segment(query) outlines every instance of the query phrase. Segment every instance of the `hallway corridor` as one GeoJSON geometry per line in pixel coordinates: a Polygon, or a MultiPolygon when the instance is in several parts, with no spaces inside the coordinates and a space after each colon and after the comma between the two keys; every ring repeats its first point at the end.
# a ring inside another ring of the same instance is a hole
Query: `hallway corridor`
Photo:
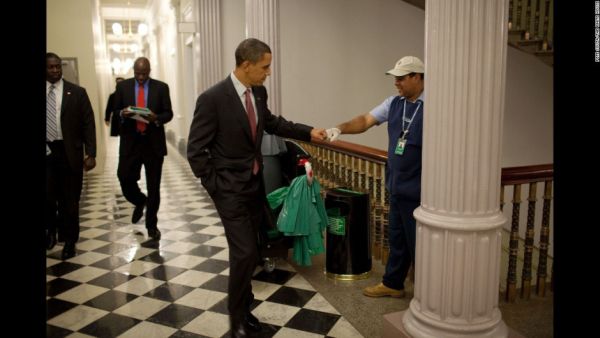
{"type": "MultiPolygon", "coordinates": [[[[161,187],[161,200],[158,225],[163,235],[159,243],[149,240],[143,219],[136,224],[130,223],[133,206],[122,197],[116,173],[118,138],[110,137],[107,141],[107,154],[104,172],[85,175],[80,206],[80,238],[77,244],[77,255],[65,261],[60,260],[62,242],[47,252],[46,262],[47,318],[47,337],[228,337],[229,326],[226,305],[227,276],[229,272],[227,243],[222,225],[210,198],[193,175],[186,160],[169,144],[169,155],[165,158],[161,187]]],[[[251,312],[264,324],[260,337],[339,337],[350,338],[363,336],[290,264],[279,261],[273,273],[266,273],[258,266],[252,283],[255,297],[251,312]]],[[[139,184],[145,192],[145,181],[143,177],[139,184]]]]}

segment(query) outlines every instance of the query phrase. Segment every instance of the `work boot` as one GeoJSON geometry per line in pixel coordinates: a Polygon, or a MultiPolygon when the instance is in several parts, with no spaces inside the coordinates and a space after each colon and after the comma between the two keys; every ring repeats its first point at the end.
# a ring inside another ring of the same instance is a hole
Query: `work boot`
{"type": "Polygon", "coordinates": [[[370,297],[379,297],[388,296],[396,298],[403,298],[405,295],[405,291],[401,290],[393,289],[386,286],[382,283],[380,283],[374,286],[367,287],[363,290],[363,294],[370,297]]]}

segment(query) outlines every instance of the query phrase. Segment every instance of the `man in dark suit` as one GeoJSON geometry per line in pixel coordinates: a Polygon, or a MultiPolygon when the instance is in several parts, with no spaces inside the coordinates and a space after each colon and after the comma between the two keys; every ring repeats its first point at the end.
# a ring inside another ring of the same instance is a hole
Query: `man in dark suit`
{"type": "Polygon", "coordinates": [[[65,241],[62,253],[62,260],[75,256],[76,252],[75,244],[79,237],[79,202],[82,186],[84,170],[88,171],[95,167],[96,145],[94,114],[91,104],[85,89],[81,87],[62,79],[62,59],[54,53],[47,53],[46,58],[47,64],[46,81],[47,93],[46,170],[47,198],[46,205],[47,249],[52,249],[56,243],[56,232],[59,231],[65,241]]]}
{"type": "Polygon", "coordinates": [[[140,57],[133,63],[134,77],[118,82],[115,93],[114,110],[121,112],[120,138],[118,176],[124,197],[135,206],[132,216],[132,223],[137,223],[141,218],[146,206],[146,214],[145,223],[149,236],[154,240],[160,240],[161,233],[157,226],[157,215],[160,203],[160,188],[163,160],[167,153],[164,125],[173,118],[169,89],[167,84],[149,77],[151,69],[149,60],[144,57],[140,57]],[[122,110],[130,106],[144,107],[150,110],[149,115],[144,116],[145,121],[133,119],[134,114],[122,110]],[[145,169],[146,178],[147,196],[140,190],[137,182],[140,178],[142,164],[145,169]]]}
{"type": "Polygon", "coordinates": [[[293,123],[271,113],[267,105],[267,92],[262,83],[270,73],[271,51],[268,45],[256,39],[245,39],[235,50],[236,67],[230,76],[204,92],[198,97],[188,140],[187,157],[193,171],[212,198],[223,223],[229,248],[230,270],[228,288],[228,307],[230,318],[232,337],[245,337],[251,331],[261,331],[261,326],[257,318],[250,313],[250,306],[254,298],[251,287],[252,274],[259,260],[257,240],[259,225],[263,223],[266,200],[262,171],[261,141],[264,132],[306,141],[313,139],[325,140],[326,134],[325,129],[315,129],[306,125],[293,123]]]}
{"type": "MultiPolygon", "coordinates": [[[[114,109],[114,101],[115,91],[109,95],[107,104],[105,110],[105,118],[104,118],[106,126],[110,126],[110,136],[119,136],[120,116],[119,112],[113,113],[114,109]]],[[[117,77],[115,80],[117,84],[125,79],[122,77],[117,77]]]]}

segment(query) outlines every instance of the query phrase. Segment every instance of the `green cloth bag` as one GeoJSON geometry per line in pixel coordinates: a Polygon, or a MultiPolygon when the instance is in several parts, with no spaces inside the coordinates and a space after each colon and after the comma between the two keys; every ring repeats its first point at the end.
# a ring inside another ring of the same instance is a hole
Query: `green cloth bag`
{"type": "Polygon", "coordinates": [[[282,209],[278,216],[277,225],[280,232],[287,236],[294,236],[293,253],[293,258],[296,263],[302,266],[312,266],[311,257],[324,252],[323,235],[327,225],[327,216],[324,204],[320,194],[320,185],[317,179],[313,178],[312,184],[308,186],[306,175],[302,175],[293,179],[289,187],[283,187],[276,190],[267,195],[267,199],[271,208],[274,209],[283,203],[282,209]]]}

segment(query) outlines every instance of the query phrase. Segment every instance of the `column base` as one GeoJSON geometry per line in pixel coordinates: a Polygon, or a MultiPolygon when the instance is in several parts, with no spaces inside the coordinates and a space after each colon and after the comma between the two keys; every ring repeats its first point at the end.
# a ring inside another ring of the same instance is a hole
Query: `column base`
{"type": "MultiPolygon", "coordinates": [[[[383,315],[383,319],[382,338],[413,338],[413,336],[409,335],[405,328],[403,321],[403,318],[406,313],[410,311],[408,308],[407,310],[398,312],[391,313],[383,315]]],[[[522,334],[508,327],[508,338],[526,338],[522,334]]],[[[426,338],[427,334],[424,335],[426,338]]]]}

